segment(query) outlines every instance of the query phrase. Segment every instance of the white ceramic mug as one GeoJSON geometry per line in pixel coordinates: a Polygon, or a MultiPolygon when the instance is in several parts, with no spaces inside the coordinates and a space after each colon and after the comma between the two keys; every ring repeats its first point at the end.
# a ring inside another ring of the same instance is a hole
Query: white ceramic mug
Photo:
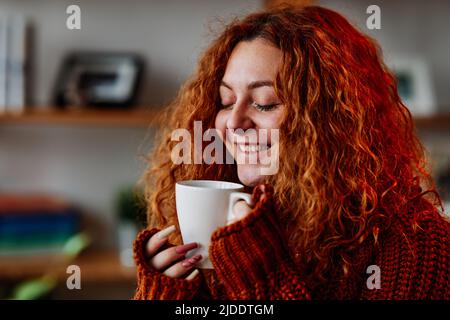
{"type": "Polygon", "coordinates": [[[212,233],[218,228],[226,225],[228,221],[234,220],[233,211],[234,204],[238,201],[243,200],[252,206],[250,194],[241,192],[245,187],[241,184],[223,181],[205,180],[189,180],[176,183],[175,191],[177,216],[183,241],[185,243],[196,242],[199,244],[199,248],[192,250],[185,257],[190,257],[196,254],[201,254],[203,258],[197,267],[207,269],[214,269],[208,255],[208,250],[212,233]]]}

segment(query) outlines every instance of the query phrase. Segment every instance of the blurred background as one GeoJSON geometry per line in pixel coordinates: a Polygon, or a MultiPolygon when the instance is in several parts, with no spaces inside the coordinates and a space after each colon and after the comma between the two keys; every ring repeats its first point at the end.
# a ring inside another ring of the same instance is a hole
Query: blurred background
{"type": "Polygon", "coordinates": [[[150,148],[157,128],[165,124],[158,122],[159,111],[176,95],[179,87],[193,71],[199,55],[225,23],[236,17],[282,2],[318,4],[334,9],[346,16],[364,32],[379,41],[387,64],[396,72],[401,95],[414,114],[418,132],[428,150],[432,171],[444,200],[450,201],[450,35],[450,2],[437,0],[421,1],[379,0],[374,8],[372,1],[360,0],[321,1],[155,0],[71,0],[0,0],[0,298],[41,299],[129,299],[134,295],[135,273],[131,255],[132,241],[145,220],[144,207],[141,191],[136,185],[146,166],[144,157],[150,148]],[[81,288],[77,288],[77,270],[66,270],[69,265],[79,266],[81,273],[81,288]]]}

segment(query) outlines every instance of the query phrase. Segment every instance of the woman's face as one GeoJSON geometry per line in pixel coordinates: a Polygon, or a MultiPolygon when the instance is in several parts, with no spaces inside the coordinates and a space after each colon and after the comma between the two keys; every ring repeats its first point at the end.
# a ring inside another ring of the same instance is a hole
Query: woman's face
{"type": "Polygon", "coordinates": [[[281,60],[281,51],[263,39],[257,39],[250,41],[244,41],[237,44],[230,57],[220,87],[220,95],[222,107],[215,119],[215,125],[227,149],[237,162],[238,175],[240,180],[244,185],[253,186],[260,182],[265,177],[261,172],[262,163],[267,165],[270,151],[274,150],[275,140],[275,135],[271,135],[271,129],[279,129],[280,122],[285,108],[275,94],[273,86],[281,60]],[[248,160],[257,158],[257,162],[248,160]]]}

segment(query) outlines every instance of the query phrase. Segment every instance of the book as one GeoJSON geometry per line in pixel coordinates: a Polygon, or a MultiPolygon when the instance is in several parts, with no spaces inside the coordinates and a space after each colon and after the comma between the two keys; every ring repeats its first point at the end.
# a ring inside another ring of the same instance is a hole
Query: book
{"type": "Polygon", "coordinates": [[[40,194],[0,194],[0,257],[48,253],[56,254],[61,253],[68,240],[80,231],[80,215],[79,211],[67,202],[62,199],[40,194]]]}
{"type": "Polygon", "coordinates": [[[8,59],[7,64],[6,82],[7,86],[6,103],[7,107],[6,108],[8,113],[19,114],[24,111],[25,103],[25,70],[26,48],[26,22],[24,17],[20,15],[9,16],[8,23],[8,44],[7,55],[8,59]]]}
{"type": "Polygon", "coordinates": [[[68,202],[61,198],[40,193],[0,193],[0,216],[3,214],[9,214],[13,212],[17,212],[23,215],[28,212],[33,213],[37,211],[54,212],[54,213],[62,211],[71,206],[68,202]]]}
{"type": "Polygon", "coordinates": [[[6,97],[7,87],[7,79],[6,81],[7,73],[7,60],[8,52],[7,54],[8,48],[8,23],[6,15],[0,15],[0,115],[6,113],[6,103],[7,95],[6,97]]]}

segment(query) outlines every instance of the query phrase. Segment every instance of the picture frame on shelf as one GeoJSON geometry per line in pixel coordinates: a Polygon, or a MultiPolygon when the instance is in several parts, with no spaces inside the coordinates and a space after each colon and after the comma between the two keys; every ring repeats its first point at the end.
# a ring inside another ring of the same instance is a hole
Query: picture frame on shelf
{"type": "Polygon", "coordinates": [[[56,84],[55,97],[55,104],[60,107],[78,107],[129,108],[135,104],[144,66],[144,62],[142,58],[136,54],[130,53],[102,52],[73,52],[64,59],[56,84]]]}
{"type": "Polygon", "coordinates": [[[398,90],[400,96],[403,102],[409,109],[413,116],[429,116],[437,113],[437,106],[431,74],[430,67],[426,60],[420,57],[395,56],[389,59],[388,62],[389,67],[393,72],[397,80],[398,90]]]}

